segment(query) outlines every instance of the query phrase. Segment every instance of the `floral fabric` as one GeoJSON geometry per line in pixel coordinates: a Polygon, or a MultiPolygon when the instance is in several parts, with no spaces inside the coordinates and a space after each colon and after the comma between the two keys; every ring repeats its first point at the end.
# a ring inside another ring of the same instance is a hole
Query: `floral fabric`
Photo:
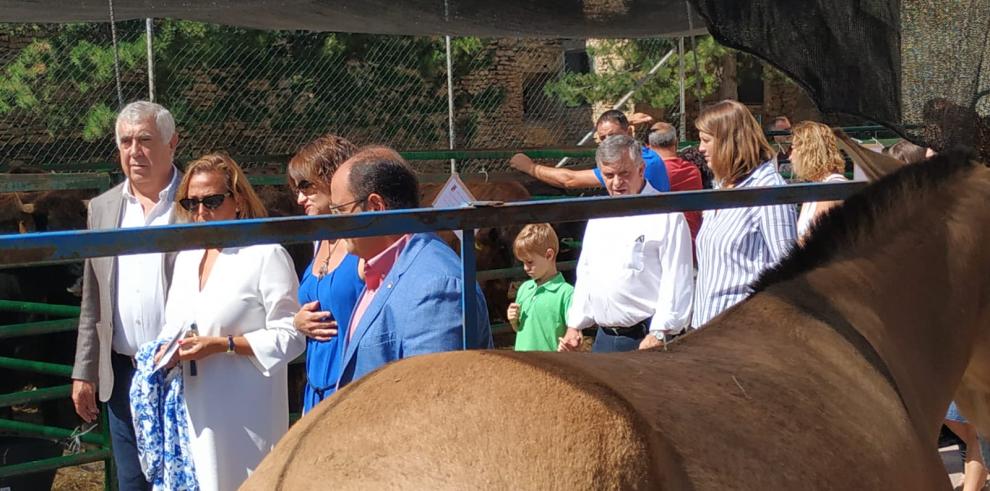
{"type": "Polygon", "coordinates": [[[136,369],[130,390],[130,400],[135,430],[136,444],[143,473],[155,490],[199,490],[189,443],[189,434],[187,414],[183,393],[182,363],[170,370],[154,370],[154,356],[165,341],[160,339],[145,344],[138,351],[136,358],[136,369]]]}

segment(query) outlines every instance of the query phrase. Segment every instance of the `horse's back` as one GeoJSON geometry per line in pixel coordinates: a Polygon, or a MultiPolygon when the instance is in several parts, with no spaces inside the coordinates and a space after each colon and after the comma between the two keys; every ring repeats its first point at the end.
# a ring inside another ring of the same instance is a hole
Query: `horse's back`
{"type": "Polygon", "coordinates": [[[339,392],[299,421],[285,436],[244,485],[243,489],[413,489],[525,488],[532,489],[658,489],[660,483],[671,483],[671,488],[687,487],[679,468],[668,455],[656,461],[656,445],[644,422],[606,386],[573,385],[570,376],[542,363],[527,362],[547,355],[472,351],[419,356],[388,365],[339,392]]]}
{"type": "MultiPolygon", "coordinates": [[[[947,483],[935,450],[922,448],[892,388],[848,346],[834,341],[834,331],[805,326],[794,334],[742,347],[735,336],[701,332],[665,351],[612,354],[566,353],[461,352],[415,357],[384,367],[330,398],[292,428],[246,484],[245,489],[308,489],[316,483],[333,488],[701,489],[938,489],[947,483]],[[810,351],[796,349],[798,344],[817,348],[810,351]]],[[[784,324],[761,327],[765,329],[790,329],[784,324]]]]}

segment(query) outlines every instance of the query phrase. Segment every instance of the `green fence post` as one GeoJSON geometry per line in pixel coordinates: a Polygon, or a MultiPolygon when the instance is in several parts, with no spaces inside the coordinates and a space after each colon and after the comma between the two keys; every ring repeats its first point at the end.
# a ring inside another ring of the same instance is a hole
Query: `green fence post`
{"type": "MultiPolygon", "coordinates": [[[[6,419],[0,419],[0,430],[22,435],[29,435],[52,439],[56,439],[61,440],[73,437],[74,430],[63,428],[47,426],[31,423],[6,419]]],[[[104,436],[97,434],[89,433],[79,436],[80,441],[98,445],[104,445],[107,443],[104,436]]]]}
{"type": "Polygon", "coordinates": [[[72,366],[53,363],[43,362],[6,357],[0,357],[0,368],[33,372],[50,375],[67,377],[71,377],[72,371],[72,366]]]}
{"type": "Polygon", "coordinates": [[[69,305],[56,305],[43,303],[7,300],[0,299],[0,311],[50,315],[61,317],[77,317],[80,313],[80,307],[69,305]]]}
{"type": "Polygon", "coordinates": [[[0,394],[0,408],[35,402],[40,402],[50,400],[67,398],[71,396],[71,385],[61,385],[61,386],[41,388],[37,389],[5,394],[0,394]]]}
{"type": "Polygon", "coordinates": [[[0,339],[17,337],[21,337],[61,332],[76,331],[78,324],[78,320],[73,317],[68,319],[61,319],[10,325],[0,326],[0,339]]]}
{"type": "Polygon", "coordinates": [[[0,466],[0,478],[45,471],[84,464],[105,459],[109,451],[105,449],[99,449],[75,454],[56,457],[18,464],[4,466],[0,466]]]}

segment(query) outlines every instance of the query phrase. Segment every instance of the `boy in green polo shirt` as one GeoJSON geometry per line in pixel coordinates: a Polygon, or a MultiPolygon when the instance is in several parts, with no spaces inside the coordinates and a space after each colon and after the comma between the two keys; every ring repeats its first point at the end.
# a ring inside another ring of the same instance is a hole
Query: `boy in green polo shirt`
{"type": "Polygon", "coordinates": [[[507,317],[513,329],[517,332],[515,346],[515,351],[557,351],[558,340],[566,331],[566,314],[573,292],[573,286],[567,283],[557,270],[555,261],[559,249],[558,238],[551,225],[545,223],[526,225],[516,238],[513,247],[515,256],[523,263],[524,270],[531,279],[522,284],[517,291],[516,301],[508,306],[507,317]]]}

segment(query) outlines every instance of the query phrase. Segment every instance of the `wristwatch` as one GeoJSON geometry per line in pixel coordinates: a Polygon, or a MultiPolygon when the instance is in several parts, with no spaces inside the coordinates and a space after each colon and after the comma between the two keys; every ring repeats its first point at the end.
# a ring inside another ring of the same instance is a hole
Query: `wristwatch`
{"type": "Polygon", "coordinates": [[[662,343],[665,344],[666,340],[666,333],[663,331],[650,331],[649,334],[653,336],[662,343]]]}
{"type": "Polygon", "coordinates": [[[227,348],[226,353],[229,354],[234,354],[235,352],[235,346],[234,342],[233,337],[232,335],[228,335],[227,338],[227,348]]]}

